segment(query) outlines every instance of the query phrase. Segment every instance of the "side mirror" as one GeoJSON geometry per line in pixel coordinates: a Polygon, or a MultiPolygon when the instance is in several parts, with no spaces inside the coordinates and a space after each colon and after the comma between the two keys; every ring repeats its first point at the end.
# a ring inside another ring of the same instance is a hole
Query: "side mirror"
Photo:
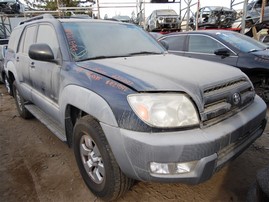
{"type": "Polygon", "coordinates": [[[169,49],[169,45],[165,40],[161,40],[160,42],[163,47],[167,50],[169,49]]]}
{"type": "Polygon", "coordinates": [[[221,56],[226,57],[230,56],[230,51],[226,48],[221,48],[216,50],[215,49],[214,54],[217,55],[221,56]]]}
{"type": "Polygon", "coordinates": [[[28,53],[30,58],[35,60],[44,61],[48,61],[53,62],[54,60],[54,55],[50,47],[46,44],[32,44],[29,49],[29,51],[28,53]]]}

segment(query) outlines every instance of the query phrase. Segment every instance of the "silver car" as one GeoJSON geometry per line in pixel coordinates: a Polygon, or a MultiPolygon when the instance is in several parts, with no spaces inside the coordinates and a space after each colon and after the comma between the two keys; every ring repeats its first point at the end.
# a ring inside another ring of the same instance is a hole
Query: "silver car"
{"type": "Polygon", "coordinates": [[[148,31],[169,31],[173,30],[174,31],[178,30],[179,31],[181,26],[180,17],[174,10],[170,9],[163,9],[159,10],[154,10],[151,14],[147,19],[146,21],[145,28],[148,31]]]}

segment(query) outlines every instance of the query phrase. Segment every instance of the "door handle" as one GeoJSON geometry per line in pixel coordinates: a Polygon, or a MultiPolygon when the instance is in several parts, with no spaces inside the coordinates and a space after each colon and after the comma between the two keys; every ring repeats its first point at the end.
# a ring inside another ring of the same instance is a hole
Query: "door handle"
{"type": "Polygon", "coordinates": [[[19,57],[16,57],[16,62],[18,62],[19,61],[19,57]]]}
{"type": "Polygon", "coordinates": [[[31,62],[30,66],[31,68],[35,68],[35,63],[33,62],[31,62]]]}

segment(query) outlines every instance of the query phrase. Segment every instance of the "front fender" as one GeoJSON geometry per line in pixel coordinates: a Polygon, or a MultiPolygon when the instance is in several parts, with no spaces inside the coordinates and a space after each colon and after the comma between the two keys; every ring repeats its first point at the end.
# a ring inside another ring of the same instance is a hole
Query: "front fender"
{"type": "Polygon", "coordinates": [[[99,121],[106,124],[113,126],[118,127],[118,124],[112,111],[108,103],[100,96],[94,92],[90,90],[80,86],[74,85],[69,85],[65,87],[64,88],[59,99],[60,112],[60,116],[61,116],[60,120],[64,122],[65,118],[65,112],[67,105],[71,105],[76,107],[90,115],[95,118],[99,121]]]}

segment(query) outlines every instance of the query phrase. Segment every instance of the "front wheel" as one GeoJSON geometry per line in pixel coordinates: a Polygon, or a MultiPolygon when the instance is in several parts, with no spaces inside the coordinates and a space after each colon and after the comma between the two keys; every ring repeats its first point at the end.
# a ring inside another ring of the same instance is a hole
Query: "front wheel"
{"type": "Polygon", "coordinates": [[[85,116],[80,119],[76,122],[74,129],[74,138],[73,145],[75,157],[81,174],[84,181],[88,187],[96,196],[101,198],[105,200],[114,200],[120,197],[127,191],[128,191],[133,184],[134,181],[123,174],[118,165],[115,159],[101,127],[98,122],[89,116],[85,116]]]}
{"type": "Polygon", "coordinates": [[[16,86],[16,84],[14,80],[13,87],[13,93],[17,109],[17,112],[18,110],[20,116],[25,119],[31,118],[32,116],[32,115],[25,107],[26,100],[21,96],[16,86]]]}

